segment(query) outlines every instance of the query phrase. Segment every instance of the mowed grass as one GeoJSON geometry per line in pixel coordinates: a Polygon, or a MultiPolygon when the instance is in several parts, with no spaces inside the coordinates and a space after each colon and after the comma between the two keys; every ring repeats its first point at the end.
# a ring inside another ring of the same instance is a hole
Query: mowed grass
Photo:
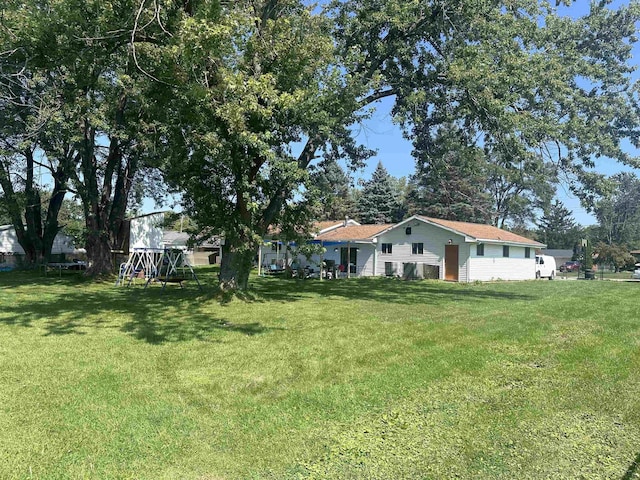
{"type": "Polygon", "coordinates": [[[274,479],[557,478],[640,478],[640,284],[602,281],[546,281],[463,285],[429,281],[405,282],[380,278],[326,282],[253,277],[253,291],[243,298],[218,298],[213,293],[214,271],[202,270],[204,294],[190,284],[185,290],[169,285],[163,294],[158,286],[117,288],[111,283],[90,283],[78,276],[48,277],[16,272],[0,274],[0,478],[274,479]]]}

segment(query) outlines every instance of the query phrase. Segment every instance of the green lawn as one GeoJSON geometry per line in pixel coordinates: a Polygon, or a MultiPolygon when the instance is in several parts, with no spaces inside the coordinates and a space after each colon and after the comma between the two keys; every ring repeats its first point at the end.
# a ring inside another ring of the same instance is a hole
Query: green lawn
{"type": "Polygon", "coordinates": [[[327,282],[253,278],[254,293],[243,299],[221,299],[213,296],[214,271],[204,270],[205,294],[189,284],[184,291],[171,284],[163,294],[158,286],[117,288],[111,283],[91,284],[74,275],[47,278],[27,273],[0,273],[0,478],[273,479],[559,478],[640,479],[640,286],[636,283],[572,281],[470,284],[369,279],[327,282]]]}

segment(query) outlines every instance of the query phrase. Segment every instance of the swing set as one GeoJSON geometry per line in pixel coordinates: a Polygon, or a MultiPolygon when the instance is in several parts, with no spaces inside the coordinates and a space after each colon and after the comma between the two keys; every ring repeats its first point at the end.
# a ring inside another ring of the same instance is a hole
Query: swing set
{"type": "Polygon", "coordinates": [[[189,279],[195,280],[200,290],[202,290],[202,286],[188,260],[186,253],[180,249],[170,249],[136,248],[129,256],[127,262],[121,264],[116,286],[123,285],[130,286],[137,279],[145,279],[145,289],[153,282],[161,282],[163,291],[168,283],[177,283],[184,289],[183,282],[189,279]]]}

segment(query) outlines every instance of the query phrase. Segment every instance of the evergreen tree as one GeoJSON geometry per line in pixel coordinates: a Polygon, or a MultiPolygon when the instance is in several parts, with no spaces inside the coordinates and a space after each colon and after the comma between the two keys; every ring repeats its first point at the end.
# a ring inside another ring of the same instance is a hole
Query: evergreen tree
{"type": "Polygon", "coordinates": [[[398,178],[390,176],[393,191],[395,192],[396,198],[396,206],[392,214],[392,223],[397,223],[405,219],[409,214],[409,208],[408,199],[412,188],[406,177],[400,177],[398,178]]]}
{"type": "Polygon", "coordinates": [[[320,206],[317,216],[317,220],[334,220],[346,218],[346,216],[355,217],[357,213],[352,194],[352,189],[350,185],[350,179],[344,170],[335,159],[329,158],[318,165],[310,175],[309,188],[316,189],[316,199],[320,206]]]}
{"type": "Polygon", "coordinates": [[[571,212],[560,201],[556,199],[550,206],[541,219],[538,225],[538,236],[541,241],[546,244],[548,248],[555,249],[567,249],[572,248],[580,238],[580,229],[576,224],[571,212]]]}
{"type": "Polygon", "coordinates": [[[410,178],[411,188],[408,200],[410,214],[421,214],[442,219],[484,223],[491,219],[491,206],[488,195],[484,190],[486,183],[484,160],[482,150],[471,145],[466,133],[452,125],[438,130],[432,137],[426,129],[415,135],[413,153],[416,158],[416,173],[410,178]]]}
{"type": "Polygon", "coordinates": [[[397,193],[394,191],[392,179],[380,161],[370,180],[364,183],[358,207],[358,217],[360,222],[366,224],[381,224],[393,222],[393,216],[398,207],[398,203],[397,193]]]}

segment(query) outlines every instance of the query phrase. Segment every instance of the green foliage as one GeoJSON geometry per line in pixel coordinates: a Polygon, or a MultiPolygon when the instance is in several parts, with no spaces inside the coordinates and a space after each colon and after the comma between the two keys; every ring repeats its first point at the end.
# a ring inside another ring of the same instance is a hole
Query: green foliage
{"type": "Polygon", "coordinates": [[[619,244],[640,245],[640,179],[632,173],[624,172],[609,178],[601,178],[597,185],[597,195],[594,199],[591,208],[597,219],[599,224],[598,238],[609,244],[619,244]]]}
{"type": "Polygon", "coordinates": [[[347,216],[354,218],[357,214],[356,207],[353,196],[353,189],[351,186],[351,181],[349,177],[336,160],[330,158],[313,167],[310,171],[309,181],[306,185],[307,189],[314,190],[310,194],[315,196],[315,200],[318,204],[317,213],[315,216],[317,220],[336,220],[343,219],[347,216]]]}
{"type": "Polygon", "coordinates": [[[609,245],[603,242],[599,242],[594,247],[593,252],[596,257],[596,261],[598,265],[606,266],[611,265],[614,267],[615,272],[620,272],[618,271],[633,269],[635,263],[635,259],[626,246],[618,245],[609,245]]]}
{"type": "Polygon", "coordinates": [[[339,2],[363,9],[356,23],[346,13],[343,19],[350,49],[357,45],[365,59],[381,69],[381,74],[398,96],[394,112],[418,145],[436,139],[444,126],[454,125],[469,136],[460,143],[465,148],[481,147],[485,150],[489,181],[488,190],[491,194],[496,212],[493,223],[501,226],[506,221],[523,222],[532,221],[536,210],[544,209],[552,196],[558,168],[582,178],[595,157],[607,157],[632,165],[637,161],[623,150],[621,139],[627,138],[634,143],[639,123],[634,106],[635,90],[630,74],[633,69],[629,62],[639,11],[637,2],[613,11],[607,2],[592,3],[590,13],[578,20],[557,16],[549,2],[523,1],[515,8],[510,2],[465,2],[443,5],[439,2],[390,2],[383,6],[376,2],[355,2],[339,2]],[[391,60],[383,56],[392,50],[395,55],[391,60]],[[407,38],[420,38],[421,42],[406,42],[407,38]]]}
{"type": "Polygon", "coordinates": [[[163,228],[169,230],[197,234],[200,230],[196,223],[188,216],[183,213],[179,213],[174,211],[170,211],[164,213],[164,219],[163,228]]]}
{"type": "MultiPolygon", "coordinates": [[[[223,2],[220,10],[212,12],[201,4],[177,26],[172,39],[174,47],[165,51],[168,60],[177,66],[171,94],[158,114],[166,126],[166,145],[164,169],[170,182],[184,191],[184,207],[193,220],[212,233],[224,234],[228,260],[236,253],[238,259],[253,255],[259,242],[270,226],[282,225],[282,230],[295,231],[295,222],[308,226],[311,215],[304,215],[311,203],[301,186],[308,181],[307,169],[316,151],[332,135],[344,127],[334,118],[356,100],[343,100],[345,87],[338,71],[330,67],[334,48],[326,19],[298,1],[256,1],[223,2]],[[308,137],[310,144],[298,157],[291,154],[290,144],[308,137]]],[[[223,279],[249,265],[244,259],[242,265],[225,266],[221,273],[223,279]]],[[[230,280],[242,288],[246,287],[247,272],[243,272],[243,281],[230,280]]]]}
{"type": "Polygon", "coordinates": [[[414,128],[414,156],[416,156],[416,172],[410,180],[412,186],[408,201],[410,214],[421,214],[443,219],[481,223],[489,223],[493,218],[493,208],[486,190],[487,178],[486,164],[482,149],[469,145],[469,139],[465,132],[457,130],[455,126],[449,125],[437,130],[437,135],[433,139],[414,128]]]}
{"type": "Polygon", "coordinates": [[[538,223],[538,229],[537,236],[539,240],[547,245],[547,248],[554,249],[569,249],[574,247],[582,236],[582,231],[576,224],[572,214],[557,198],[550,206],[538,223]]]}
{"type": "Polygon", "coordinates": [[[359,196],[358,205],[358,218],[361,224],[382,224],[396,222],[402,220],[393,216],[399,211],[400,197],[400,192],[394,190],[394,184],[390,176],[380,161],[370,180],[365,182],[359,196]]]}
{"type": "MultiPolygon", "coordinates": [[[[44,214],[26,212],[26,237],[53,237],[57,228],[57,220],[65,193],[72,190],[83,206],[87,252],[94,274],[112,270],[110,249],[115,243],[127,210],[151,176],[145,171],[154,155],[151,143],[157,130],[149,111],[155,86],[143,69],[155,65],[152,46],[161,43],[166,32],[160,23],[168,25],[175,21],[176,9],[167,2],[147,7],[134,1],[110,2],[65,0],[47,1],[11,2],[3,4],[0,49],[2,60],[0,75],[0,110],[11,122],[3,122],[4,171],[25,171],[24,193],[28,198],[27,205],[41,204],[35,193],[48,188],[29,179],[33,174],[30,156],[53,177],[51,199],[44,214]],[[47,218],[42,228],[30,225],[29,216],[47,218]]],[[[0,174],[0,182],[6,194],[18,186],[15,178],[0,174]]],[[[18,224],[18,211],[13,214],[13,223],[18,224]]]]}

